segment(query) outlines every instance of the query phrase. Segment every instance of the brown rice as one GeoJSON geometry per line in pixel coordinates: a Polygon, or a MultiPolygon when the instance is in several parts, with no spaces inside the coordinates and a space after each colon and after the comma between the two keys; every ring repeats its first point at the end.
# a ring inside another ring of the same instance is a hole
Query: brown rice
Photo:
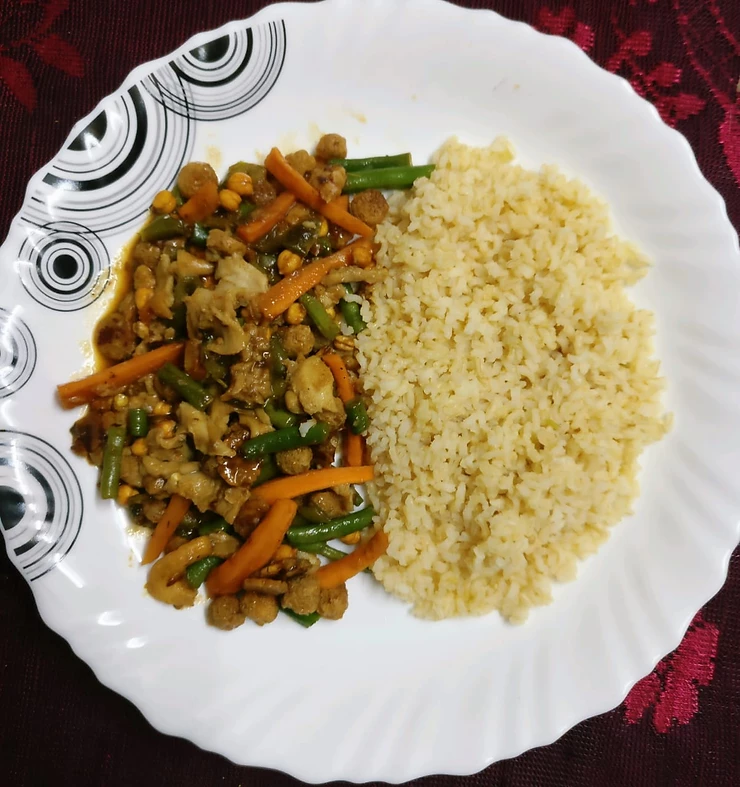
{"type": "Polygon", "coordinates": [[[379,230],[379,265],[389,273],[362,308],[369,326],[359,337],[359,355],[372,425],[368,438],[377,477],[370,491],[391,541],[387,556],[376,564],[375,573],[389,591],[412,603],[415,614],[435,618],[499,610],[509,620],[522,622],[531,606],[550,602],[552,581],[573,579],[577,560],[594,552],[607,538],[610,527],[628,514],[638,493],[638,457],[645,446],[661,438],[670,424],[660,402],[664,385],[653,351],[654,315],[635,308],[624,288],[644,276],[649,263],[637,249],[611,233],[608,207],[578,181],[570,180],[550,165],[534,173],[514,164],[510,142],[500,138],[487,148],[470,148],[452,139],[439,151],[431,180],[422,179],[379,230]]]}

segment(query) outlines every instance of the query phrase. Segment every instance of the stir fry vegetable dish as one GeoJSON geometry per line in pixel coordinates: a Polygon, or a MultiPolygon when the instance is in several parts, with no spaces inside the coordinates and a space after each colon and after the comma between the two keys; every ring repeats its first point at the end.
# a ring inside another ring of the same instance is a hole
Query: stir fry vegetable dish
{"type": "Polygon", "coordinates": [[[412,166],[409,154],[348,160],[345,140],[337,134],[322,136],[313,155],[304,150],[284,156],[274,147],[261,165],[238,161],[221,180],[209,164],[192,161],[180,171],[175,188],[156,194],[151,216],[129,254],[117,302],[96,328],[94,345],[108,366],[90,377],[58,386],[63,407],[88,406],[72,429],[73,450],[100,468],[100,495],[127,507],[134,522],[152,529],[142,562],[151,566],[146,587],[151,597],[178,608],[192,606],[202,584],[209,594],[208,622],[230,630],[250,619],[260,625],[273,621],[281,610],[306,627],[323,618],[341,619],[349,603],[345,581],[372,565],[388,546],[382,528],[373,533],[374,513],[356,487],[372,479],[362,437],[370,425],[354,352],[354,336],[366,328],[360,309],[362,291],[378,280],[372,236],[389,209],[381,190],[408,187],[432,168],[412,166]],[[353,550],[328,543],[336,539],[353,550]]]}

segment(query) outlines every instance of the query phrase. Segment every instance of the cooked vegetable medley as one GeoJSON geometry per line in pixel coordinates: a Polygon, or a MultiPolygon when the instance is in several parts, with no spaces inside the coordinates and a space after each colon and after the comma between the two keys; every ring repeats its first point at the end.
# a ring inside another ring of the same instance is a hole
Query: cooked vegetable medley
{"type": "Polygon", "coordinates": [[[152,529],[142,562],[151,566],[146,587],[152,597],[177,608],[192,606],[202,585],[210,597],[208,622],[227,631],[250,619],[261,626],[274,620],[281,609],[306,628],[321,618],[341,619],[348,605],[346,581],[370,566],[388,546],[383,529],[372,532],[375,513],[355,487],[373,478],[362,441],[369,424],[352,338],[366,327],[360,308],[362,291],[376,281],[374,230],[389,212],[383,189],[406,188],[431,168],[411,166],[410,154],[348,160],[345,138],[331,133],[321,138],[313,155],[304,150],[284,156],[274,147],[262,165],[238,161],[221,180],[209,164],[192,161],[182,169],[173,188],[155,195],[151,216],[131,252],[119,300],[96,328],[95,343],[108,367],[88,378],[58,386],[63,406],[89,406],[72,428],[74,450],[100,468],[100,496],[127,506],[134,521],[152,529]],[[327,543],[335,538],[354,548],[349,552],[327,543]]]}

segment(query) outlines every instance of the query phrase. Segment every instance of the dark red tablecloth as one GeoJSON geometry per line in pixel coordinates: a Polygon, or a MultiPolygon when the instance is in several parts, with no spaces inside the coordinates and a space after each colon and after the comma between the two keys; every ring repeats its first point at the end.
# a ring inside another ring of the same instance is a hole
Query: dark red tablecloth
{"type": "MultiPolygon", "coordinates": [[[[237,767],[182,740],[166,737],[153,730],[132,705],[97,683],[90,669],[73,655],[65,642],[42,625],[29,588],[1,550],[0,563],[0,783],[19,787],[66,785],[101,787],[144,785],[288,785],[295,780],[273,772],[237,767]]],[[[608,714],[581,724],[553,745],[530,752],[465,779],[430,777],[426,784],[534,787],[588,787],[673,785],[711,787],[740,784],[740,553],[734,554],[725,588],[698,614],[681,646],[636,686],[624,704],[608,714]]],[[[248,15],[267,3],[247,0],[154,2],[143,0],[0,0],[0,172],[0,234],[4,237],[31,175],[58,151],[73,123],[91,110],[100,98],[116,89],[134,65],[168,53],[193,34],[248,15]]],[[[688,136],[704,173],[725,198],[734,226],[740,227],[740,0],[494,0],[459,3],[471,7],[488,7],[552,33],[571,37],[601,65],[626,77],[637,91],[655,104],[666,121],[688,136]]]]}

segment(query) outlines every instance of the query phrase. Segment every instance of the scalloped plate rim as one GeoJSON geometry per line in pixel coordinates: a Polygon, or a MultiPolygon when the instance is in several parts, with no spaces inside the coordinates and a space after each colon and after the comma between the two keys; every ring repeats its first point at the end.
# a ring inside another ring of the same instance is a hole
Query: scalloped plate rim
{"type": "MultiPolygon", "coordinates": [[[[569,57],[580,59],[580,65],[629,95],[629,99],[652,126],[651,133],[663,135],[680,144],[696,184],[701,190],[701,200],[713,200],[736,252],[740,254],[740,245],[729,218],[725,200],[704,176],[691,146],[684,135],[664,123],[654,105],[638,95],[626,79],[601,68],[570,39],[541,32],[525,22],[509,19],[490,9],[473,9],[456,6],[446,0],[434,0],[428,4],[431,9],[444,8],[450,12],[475,18],[484,16],[505,27],[513,27],[540,43],[546,40],[565,48],[569,57]]],[[[157,703],[136,694],[127,683],[88,653],[87,638],[73,630],[64,615],[57,613],[42,595],[37,595],[32,582],[22,575],[31,589],[41,617],[48,627],[65,638],[75,654],[91,668],[98,681],[133,703],[151,724],[164,733],[191,741],[206,751],[211,751],[198,742],[203,738],[198,732],[180,730],[181,725],[163,722],[157,703]]],[[[347,0],[322,0],[309,5],[293,2],[274,3],[243,19],[232,20],[214,29],[197,33],[170,53],[137,66],[125,78],[118,89],[101,99],[89,113],[75,124],[62,145],[61,151],[119,94],[176,56],[237,27],[288,17],[294,8],[311,13],[324,6],[347,4],[347,0]]],[[[549,745],[582,721],[617,707],[636,683],[681,642],[696,612],[689,611],[681,614],[681,623],[675,626],[670,637],[663,641],[659,654],[645,662],[642,674],[628,680],[620,696],[605,706],[562,713],[556,731],[502,756],[486,757],[467,766],[439,771],[420,770],[403,774],[402,782],[436,773],[464,776],[476,773],[495,762],[515,757],[533,748],[549,745]]],[[[311,783],[321,783],[326,778],[286,762],[247,762],[232,758],[237,764],[277,770],[311,783]]],[[[721,569],[706,580],[707,590],[698,607],[703,606],[719,592],[725,582],[734,545],[728,545],[723,552],[721,569]]],[[[29,180],[23,201],[25,205],[44,172],[57,159],[56,155],[43,165],[29,180]]],[[[11,221],[6,240],[0,248],[0,254],[4,253],[8,241],[21,224],[22,207],[11,221]]],[[[358,784],[365,780],[360,776],[333,774],[331,779],[342,778],[358,784]]],[[[736,542],[740,535],[740,519],[735,526],[736,542]]],[[[385,775],[388,782],[399,783],[391,775],[385,775]]],[[[10,556],[10,542],[5,538],[6,548],[10,556]]]]}

